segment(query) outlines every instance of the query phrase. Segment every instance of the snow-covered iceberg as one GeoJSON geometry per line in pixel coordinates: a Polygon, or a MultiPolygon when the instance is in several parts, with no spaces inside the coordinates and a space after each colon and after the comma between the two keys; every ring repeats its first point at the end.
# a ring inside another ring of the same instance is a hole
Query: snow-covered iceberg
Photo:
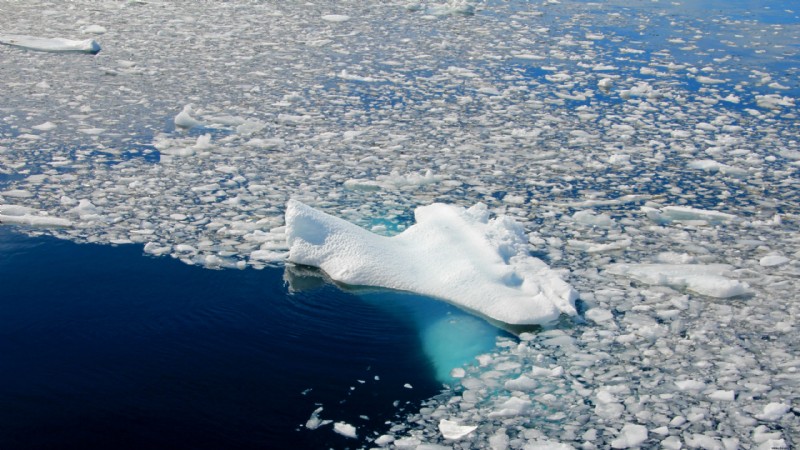
{"type": "Polygon", "coordinates": [[[415,212],[416,223],[399,235],[388,237],[377,235],[348,222],[324,213],[294,200],[289,200],[286,212],[286,230],[290,263],[319,267],[334,280],[350,285],[375,286],[411,292],[444,300],[471,312],[509,325],[543,324],[553,321],[562,313],[574,315],[577,293],[542,261],[530,255],[523,228],[511,218],[504,216],[490,219],[487,207],[480,203],[468,209],[442,204],[434,204],[417,208],[415,212]]]}
{"type": "Polygon", "coordinates": [[[74,40],[62,38],[50,38],[21,35],[0,34],[0,44],[9,45],[33,50],[49,52],[74,52],[95,54],[102,50],[100,46],[94,39],[78,40],[74,40]]]}

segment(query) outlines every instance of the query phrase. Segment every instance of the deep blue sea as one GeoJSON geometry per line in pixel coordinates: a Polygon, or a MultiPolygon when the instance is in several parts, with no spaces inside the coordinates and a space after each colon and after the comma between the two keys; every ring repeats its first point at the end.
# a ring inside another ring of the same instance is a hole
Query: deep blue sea
{"type": "Polygon", "coordinates": [[[112,246],[77,244],[48,237],[26,237],[5,226],[0,229],[0,400],[0,448],[208,448],[344,448],[354,441],[332,433],[330,426],[311,431],[302,426],[317,407],[322,406],[321,418],[348,422],[361,430],[378,428],[408,403],[415,404],[439,391],[430,364],[421,349],[418,328],[402,314],[331,285],[310,283],[306,290],[290,293],[283,269],[245,270],[211,270],[187,265],[173,259],[144,256],[140,245],[112,246]]]}

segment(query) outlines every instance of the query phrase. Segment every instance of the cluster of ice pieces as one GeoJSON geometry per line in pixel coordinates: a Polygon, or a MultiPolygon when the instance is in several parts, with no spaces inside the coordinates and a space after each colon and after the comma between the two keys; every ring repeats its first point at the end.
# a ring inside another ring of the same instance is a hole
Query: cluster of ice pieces
{"type": "MultiPolygon", "coordinates": [[[[5,3],[0,26],[8,34],[62,36],[102,33],[103,51],[91,58],[72,52],[37,52],[1,45],[0,92],[0,223],[83,242],[143,245],[146,252],[212,268],[254,268],[283,263],[288,253],[284,205],[292,198],[378,234],[402,236],[416,207],[440,203],[463,207],[482,202],[493,215],[515,220],[524,232],[528,248],[580,292],[578,322],[503,342],[475,366],[454,371],[462,381],[387,433],[356,432],[359,443],[400,448],[447,446],[503,449],[528,446],[709,448],[797,446],[798,420],[797,280],[800,269],[797,103],[798,43],[797,13],[787,7],[716,13],[661,1],[638,5],[571,1],[466,3],[462,2],[209,2],[198,8],[185,2],[42,1],[5,3]]],[[[351,430],[343,423],[334,429],[347,436],[351,430]]]]}

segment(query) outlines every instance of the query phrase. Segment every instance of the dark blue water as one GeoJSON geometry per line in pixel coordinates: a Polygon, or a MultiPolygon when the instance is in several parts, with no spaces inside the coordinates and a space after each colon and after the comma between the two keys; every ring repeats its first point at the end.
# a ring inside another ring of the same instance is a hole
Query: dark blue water
{"type": "Polygon", "coordinates": [[[383,423],[399,412],[393,402],[410,407],[440,391],[428,360],[422,353],[418,330],[412,322],[372,302],[325,284],[290,294],[282,269],[214,271],[186,265],[172,259],[143,256],[141,246],[104,246],[72,243],[46,237],[29,238],[0,226],[0,449],[95,448],[191,448],[196,449],[245,448],[354,448],[365,444],[364,438],[383,429],[383,423]],[[317,406],[323,406],[322,418],[348,422],[358,427],[358,441],[334,434],[330,425],[310,432],[302,426],[317,406]]]}

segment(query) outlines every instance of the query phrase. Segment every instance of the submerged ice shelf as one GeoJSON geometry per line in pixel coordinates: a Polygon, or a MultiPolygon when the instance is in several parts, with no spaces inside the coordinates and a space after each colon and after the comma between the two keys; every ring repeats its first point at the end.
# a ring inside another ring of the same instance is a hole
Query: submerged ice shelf
{"type": "Polygon", "coordinates": [[[319,267],[335,280],[352,285],[376,286],[421,294],[445,300],[470,311],[500,322],[513,325],[542,324],[554,321],[561,314],[576,315],[574,304],[578,294],[542,261],[530,255],[523,230],[513,219],[506,217],[490,219],[486,205],[478,204],[468,209],[442,204],[434,204],[417,208],[415,212],[416,223],[399,235],[388,237],[377,235],[341,219],[326,214],[292,199],[286,210],[286,229],[289,251],[288,260],[293,263],[319,267]]]}

